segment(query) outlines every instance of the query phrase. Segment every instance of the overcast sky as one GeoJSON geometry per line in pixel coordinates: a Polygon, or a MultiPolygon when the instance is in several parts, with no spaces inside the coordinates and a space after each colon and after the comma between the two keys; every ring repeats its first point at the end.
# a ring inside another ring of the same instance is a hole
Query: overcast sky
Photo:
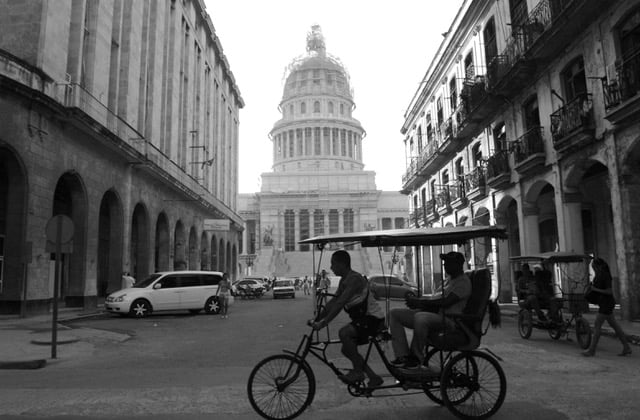
{"type": "Polygon", "coordinates": [[[376,171],[377,189],[400,191],[402,175],[406,169],[403,137],[400,132],[406,110],[443,38],[463,0],[402,0],[384,1],[328,0],[318,1],[296,0],[204,0],[246,106],[240,112],[240,170],[239,191],[243,193],[258,192],[260,187],[260,175],[272,169],[272,146],[267,134],[281,116],[277,108],[282,96],[284,70],[293,59],[305,53],[307,34],[315,23],[321,25],[328,53],[339,58],[350,74],[356,106],[353,116],[360,121],[367,134],[363,144],[363,158],[366,170],[376,171]]]}

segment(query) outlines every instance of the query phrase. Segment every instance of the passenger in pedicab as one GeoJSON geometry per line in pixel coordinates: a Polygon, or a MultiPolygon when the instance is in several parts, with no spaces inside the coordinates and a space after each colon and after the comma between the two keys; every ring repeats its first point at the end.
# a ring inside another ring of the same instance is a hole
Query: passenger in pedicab
{"type": "Polygon", "coordinates": [[[406,299],[407,308],[395,308],[390,311],[390,330],[392,337],[392,345],[396,359],[390,362],[393,366],[409,369],[421,373],[427,373],[431,370],[424,365],[425,351],[429,335],[434,332],[449,328],[456,328],[453,320],[443,316],[443,312],[449,314],[462,314],[471,293],[471,281],[464,271],[465,258],[460,252],[450,252],[439,256],[444,261],[444,269],[447,276],[445,280],[432,295],[423,298],[411,297],[406,299]],[[410,349],[404,328],[413,329],[413,337],[410,349]]]}
{"type": "Polygon", "coordinates": [[[546,316],[542,310],[541,301],[546,300],[541,289],[538,279],[542,276],[538,275],[534,275],[531,271],[530,267],[528,263],[524,263],[521,268],[522,273],[521,274],[517,281],[518,290],[517,291],[519,300],[523,300],[525,306],[534,310],[538,318],[542,322],[546,322],[548,321],[546,316]]]}
{"type": "Polygon", "coordinates": [[[370,368],[358,351],[357,346],[366,343],[370,337],[378,333],[384,324],[384,312],[369,292],[369,285],[362,275],[351,269],[351,261],[349,253],[343,250],[338,250],[331,256],[331,269],[335,275],[340,276],[338,287],[333,298],[327,302],[324,309],[316,318],[312,325],[316,331],[326,327],[343,309],[348,313],[352,322],[343,326],[339,331],[339,337],[342,344],[341,353],[351,361],[353,368],[347,374],[339,376],[341,380],[348,384],[353,384],[363,381],[366,375],[369,379],[368,387],[377,387],[383,383],[383,379],[370,368]]]}

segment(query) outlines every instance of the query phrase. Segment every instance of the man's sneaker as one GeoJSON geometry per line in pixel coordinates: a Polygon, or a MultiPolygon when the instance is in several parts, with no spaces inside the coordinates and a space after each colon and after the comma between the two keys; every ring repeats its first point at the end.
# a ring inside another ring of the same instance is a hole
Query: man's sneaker
{"type": "Polygon", "coordinates": [[[408,356],[402,356],[397,358],[390,362],[391,365],[398,368],[411,368],[419,365],[419,361],[415,356],[411,355],[406,355],[408,356]]]}
{"type": "Polygon", "coordinates": [[[367,386],[370,388],[375,388],[383,384],[384,380],[382,377],[378,376],[374,376],[369,379],[367,386]]]}
{"type": "Polygon", "coordinates": [[[340,379],[344,382],[350,385],[355,385],[356,383],[364,381],[365,377],[364,373],[362,372],[357,371],[353,370],[350,370],[347,374],[343,375],[340,375],[339,378],[340,379]]]}

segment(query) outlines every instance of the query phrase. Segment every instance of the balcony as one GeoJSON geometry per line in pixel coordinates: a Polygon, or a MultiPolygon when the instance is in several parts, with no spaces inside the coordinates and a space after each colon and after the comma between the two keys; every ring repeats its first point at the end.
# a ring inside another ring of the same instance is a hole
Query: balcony
{"type": "Polygon", "coordinates": [[[451,205],[454,209],[458,209],[466,206],[468,202],[465,191],[465,184],[462,179],[449,184],[449,189],[451,205]]]}
{"type": "Polygon", "coordinates": [[[640,111],[640,78],[640,51],[620,63],[616,67],[616,79],[609,81],[606,79],[602,79],[606,113],[605,118],[614,124],[622,123],[628,120],[635,119],[640,111]]]}
{"type": "Polygon", "coordinates": [[[425,215],[424,215],[426,223],[430,223],[436,220],[438,218],[436,199],[432,199],[427,201],[425,206],[424,207],[425,215]]]}
{"type": "Polygon", "coordinates": [[[451,212],[452,209],[451,204],[451,196],[450,194],[449,185],[442,185],[437,187],[436,196],[436,205],[437,211],[439,215],[445,215],[451,212]]]}
{"type": "Polygon", "coordinates": [[[441,142],[438,148],[438,153],[442,155],[446,161],[447,157],[455,153],[459,147],[459,143],[456,137],[456,133],[454,130],[453,119],[450,117],[443,122],[440,127],[440,131],[442,135],[441,142]]]}
{"type": "Polygon", "coordinates": [[[475,201],[485,197],[486,195],[486,191],[485,172],[484,167],[478,166],[464,176],[464,181],[467,197],[470,200],[475,201]]]}
{"type": "Polygon", "coordinates": [[[486,77],[478,75],[471,78],[466,78],[463,83],[464,86],[461,92],[461,101],[455,112],[457,125],[458,128],[457,133],[458,138],[463,138],[472,137],[478,134],[486,125],[486,120],[492,117],[498,110],[503,102],[498,98],[487,91],[486,77]]]}
{"type": "Polygon", "coordinates": [[[413,227],[417,228],[420,227],[420,220],[423,214],[423,210],[424,209],[420,208],[415,210],[410,213],[410,225],[413,224],[413,227]]]}
{"type": "Polygon", "coordinates": [[[578,96],[561,108],[551,114],[551,132],[554,147],[560,156],[568,152],[577,150],[595,142],[595,123],[593,113],[593,105],[591,94],[584,93],[578,96]]]}
{"type": "Polygon", "coordinates": [[[407,194],[415,189],[424,182],[431,173],[432,166],[434,163],[440,164],[443,158],[437,152],[438,145],[435,139],[430,139],[422,150],[419,156],[413,157],[402,178],[403,186],[401,193],[407,194]]]}
{"type": "Polygon", "coordinates": [[[512,36],[509,43],[502,54],[495,56],[490,62],[488,68],[488,87],[491,92],[497,95],[501,95],[509,98],[530,84],[536,69],[536,63],[525,54],[526,50],[526,39],[521,30],[512,36]]]}
{"type": "Polygon", "coordinates": [[[547,60],[557,56],[584,31],[584,29],[602,13],[612,1],[608,0],[542,0],[532,11],[522,30],[525,35],[527,43],[527,53],[532,59],[547,60]]]}
{"type": "Polygon", "coordinates": [[[545,152],[543,131],[543,127],[535,127],[526,132],[525,134],[513,142],[511,149],[514,155],[515,170],[523,176],[531,176],[543,171],[545,168],[546,157],[545,152]]]}
{"type": "Polygon", "coordinates": [[[511,182],[511,172],[509,164],[508,153],[504,150],[497,151],[497,152],[488,158],[486,164],[486,181],[487,185],[494,189],[501,190],[507,187],[511,182]]]}

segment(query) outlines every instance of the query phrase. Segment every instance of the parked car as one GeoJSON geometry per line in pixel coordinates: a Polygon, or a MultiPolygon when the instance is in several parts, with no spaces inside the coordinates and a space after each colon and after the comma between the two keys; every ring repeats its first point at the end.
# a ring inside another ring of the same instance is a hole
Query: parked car
{"type": "Polygon", "coordinates": [[[269,288],[268,278],[261,276],[246,276],[248,277],[244,277],[244,279],[251,280],[255,280],[259,281],[262,285],[265,291],[269,291],[270,287],[269,288]]]}
{"type": "Polygon", "coordinates": [[[405,281],[395,276],[372,275],[369,278],[370,289],[375,299],[379,299],[387,297],[394,298],[405,298],[411,296],[418,296],[418,289],[416,285],[405,281]],[[386,278],[388,283],[384,283],[386,278]]]}
{"type": "Polygon", "coordinates": [[[192,313],[197,313],[204,309],[206,313],[218,314],[220,307],[217,294],[218,284],[221,280],[223,273],[219,272],[199,271],[171,271],[154,273],[145,279],[137,282],[130,288],[123,289],[110,294],[105,300],[105,309],[109,312],[141,318],[149,315],[153,312],[168,310],[187,310],[192,313]]]}
{"type": "Polygon", "coordinates": [[[248,278],[239,281],[236,286],[237,290],[236,295],[242,298],[259,298],[265,293],[265,289],[261,281],[259,280],[248,278]]]}
{"type": "Polygon", "coordinates": [[[273,289],[273,298],[275,299],[281,297],[288,297],[295,298],[295,290],[294,281],[290,279],[279,279],[274,282],[273,289]]]}

